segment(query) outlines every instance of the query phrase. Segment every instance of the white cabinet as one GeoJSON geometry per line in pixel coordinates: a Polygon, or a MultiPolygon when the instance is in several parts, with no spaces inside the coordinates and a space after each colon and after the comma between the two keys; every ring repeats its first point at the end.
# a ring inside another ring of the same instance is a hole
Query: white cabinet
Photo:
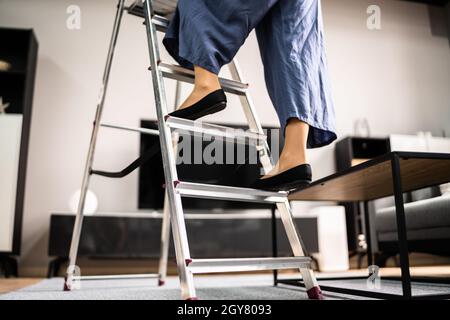
{"type": "Polygon", "coordinates": [[[325,205],[317,205],[311,202],[307,203],[299,201],[292,201],[291,204],[293,213],[295,217],[313,217],[317,218],[318,248],[318,253],[312,254],[318,259],[319,268],[321,272],[336,272],[347,271],[349,268],[349,256],[347,240],[347,231],[345,215],[345,209],[343,206],[325,205]]]}
{"type": "Polygon", "coordinates": [[[22,126],[22,115],[10,114],[0,114],[0,252],[12,252],[14,224],[16,197],[19,163],[22,126]]]}

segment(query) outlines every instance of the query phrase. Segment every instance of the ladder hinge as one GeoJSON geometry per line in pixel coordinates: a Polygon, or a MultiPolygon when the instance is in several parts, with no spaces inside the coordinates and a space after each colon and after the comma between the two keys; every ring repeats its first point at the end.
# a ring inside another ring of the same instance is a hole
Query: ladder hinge
{"type": "MultiPolygon", "coordinates": [[[[181,182],[177,180],[172,182],[174,183],[173,184],[174,188],[176,188],[181,182]]],[[[165,184],[164,182],[162,185],[162,189],[163,188],[165,189],[167,186],[166,182],[165,184]]]]}
{"type": "MultiPolygon", "coordinates": [[[[157,60],[157,65],[159,66],[162,62],[162,60],[157,60]]],[[[151,71],[152,70],[152,66],[149,66],[148,69],[148,71],[151,71]]]]}

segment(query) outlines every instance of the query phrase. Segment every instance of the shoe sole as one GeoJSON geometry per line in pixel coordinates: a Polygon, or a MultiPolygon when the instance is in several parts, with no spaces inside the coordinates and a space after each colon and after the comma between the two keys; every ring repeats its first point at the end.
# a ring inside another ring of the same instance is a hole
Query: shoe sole
{"type": "Polygon", "coordinates": [[[227,102],[223,101],[221,102],[216,104],[209,107],[205,108],[201,111],[195,114],[190,117],[188,117],[185,119],[192,120],[196,120],[205,116],[209,115],[214,114],[221,111],[225,109],[227,105],[227,102]]]}
{"type": "Polygon", "coordinates": [[[272,187],[264,188],[264,190],[271,191],[276,191],[274,192],[282,191],[290,193],[294,192],[300,189],[309,185],[310,185],[311,181],[307,180],[296,180],[291,182],[280,185],[274,186],[272,187]]]}

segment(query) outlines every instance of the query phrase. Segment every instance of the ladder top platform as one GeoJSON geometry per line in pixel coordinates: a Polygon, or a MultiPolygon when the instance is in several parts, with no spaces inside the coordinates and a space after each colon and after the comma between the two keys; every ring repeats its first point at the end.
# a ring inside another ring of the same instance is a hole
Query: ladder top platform
{"type": "MultiPolygon", "coordinates": [[[[152,0],[153,8],[155,13],[162,16],[167,17],[171,16],[175,10],[177,5],[178,0],[152,0]]],[[[144,9],[142,0],[137,0],[127,8],[128,13],[142,18],[146,18],[145,17],[144,9]]]]}

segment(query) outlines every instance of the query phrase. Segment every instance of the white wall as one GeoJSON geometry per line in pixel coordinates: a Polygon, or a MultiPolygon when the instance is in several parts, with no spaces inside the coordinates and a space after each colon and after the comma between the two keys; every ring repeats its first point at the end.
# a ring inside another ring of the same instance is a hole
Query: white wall
{"type": "MultiPolygon", "coordinates": [[[[0,0],[0,26],[34,28],[40,44],[29,157],[21,264],[23,275],[44,275],[47,261],[48,228],[50,212],[68,210],[69,198],[79,187],[115,9],[116,0],[39,0],[0,0]],[[82,8],[82,30],[72,32],[66,28],[66,7],[76,3],[82,8]]],[[[387,135],[391,133],[414,133],[420,130],[440,134],[443,129],[450,129],[450,51],[446,34],[438,36],[432,34],[427,6],[390,0],[323,0],[323,6],[330,68],[337,112],[337,129],[340,137],[352,134],[354,119],[368,118],[374,135],[387,135]],[[366,8],[371,4],[380,4],[382,11],[382,31],[369,31],[366,27],[366,8]]],[[[150,76],[146,70],[148,63],[145,32],[140,19],[125,15],[112,76],[104,120],[136,126],[141,118],[154,118],[153,96],[150,76]]],[[[266,92],[256,41],[253,33],[238,55],[242,69],[246,73],[263,123],[273,125],[278,123],[266,92]]],[[[137,173],[120,181],[94,178],[92,188],[100,200],[99,211],[135,211],[137,207],[137,173]]],[[[109,132],[100,138],[95,167],[106,169],[119,169],[138,154],[138,135],[109,132]]],[[[310,153],[316,179],[334,171],[333,145],[310,153]]],[[[216,121],[230,122],[243,118],[235,98],[227,112],[214,117],[216,121]]],[[[167,84],[168,92],[173,93],[174,84],[170,80],[167,84]]],[[[444,16],[436,22],[446,23],[444,16]]]]}

